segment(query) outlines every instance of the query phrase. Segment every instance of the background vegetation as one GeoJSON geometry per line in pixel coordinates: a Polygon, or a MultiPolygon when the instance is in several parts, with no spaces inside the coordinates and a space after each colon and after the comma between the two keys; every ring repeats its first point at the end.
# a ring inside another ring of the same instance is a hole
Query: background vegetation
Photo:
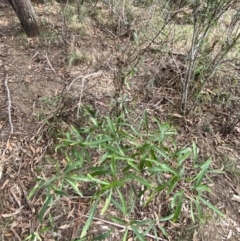
{"type": "MultiPolygon", "coordinates": [[[[158,0],[113,0],[33,1],[41,23],[41,33],[33,47],[39,50],[46,49],[61,49],[64,57],[61,63],[53,62],[47,53],[31,58],[36,63],[41,62],[43,57],[47,62],[48,69],[55,76],[61,75],[65,82],[55,95],[39,98],[37,110],[32,117],[32,122],[39,126],[34,136],[36,143],[47,142],[45,150],[37,161],[25,196],[29,202],[34,202],[36,226],[21,233],[20,240],[200,240],[204,223],[219,222],[229,216],[214,197],[219,194],[218,183],[223,177],[231,182],[231,188],[235,189],[235,199],[239,194],[236,189],[239,179],[239,108],[239,78],[240,8],[239,1],[229,0],[162,1],[158,0]],[[222,152],[223,148],[230,150],[231,154],[222,152]]],[[[32,47],[28,39],[20,29],[16,29],[16,37],[27,50],[32,47]]],[[[12,224],[12,217],[7,217],[0,224],[6,231],[12,224]]],[[[237,239],[237,231],[232,231],[231,241],[237,239]]],[[[226,194],[220,189],[221,197],[226,194]]]]}

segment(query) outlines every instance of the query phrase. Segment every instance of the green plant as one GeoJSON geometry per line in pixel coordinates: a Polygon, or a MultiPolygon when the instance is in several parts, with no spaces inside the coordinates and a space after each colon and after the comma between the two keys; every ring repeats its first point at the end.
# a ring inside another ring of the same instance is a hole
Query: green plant
{"type": "Polygon", "coordinates": [[[192,2],[192,10],[193,28],[191,40],[191,46],[188,53],[186,64],[186,69],[185,76],[182,80],[182,87],[181,110],[183,114],[189,113],[195,106],[202,91],[206,84],[216,72],[219,67],[226,59],[234,48],[238,46],[240,37],[238,15],[239,17],[239,10],[231,11],[236,7],[237,1],[228,0],[224,1],[217,0],[211,1],[208,0],[202,1],[197,0],[192,2]],[[229,26],[225,31],[227,34],[222,38],[221,42],[216,38],[209,46],[209,38],[214,31],[221,23],[221,17],[230,12],[231,14],[231,20],[229,26]],[[191,95],[194,96],[192,104],[188,108],[188,92],[194,89],[197,91],[191,91],[191,95]]]}
{"type": "Polygon", "coordinates": [[[68,60],[68,65],[71,66],[77,65],[83,63],[85,63],[91,61],[91,56],[90,58],[87,54],[83,53],[80,53],[80,51],[76,50],[77,51],[73,50],[69,55],[68,60]]]}
{"type": "Polygon", "coordinates": [[[96,118],[89,111],[85,117],[88,124],[80,129],[73,128],[67,133],[65,138],[61,138],[55,150],[65,154],[67,162],[63,168],[58,161],[55,166],[56,174],[50,178],[38,177],[39,182],[28,196],[32,197],[37,190],[44,189],[46,194],[45,202],[39,212],[39,218],[40,222],[49,217],[50,210],[61,196],[69,196],[72,192],[83,197],[82,189],[85,184],[93,191],[92,202],[86,222],[82,229],[80,239],[84,239],[97,213],[109,219],[114,224],[122,226],[125,230],[122,240],[127,240],[127,234],[131,231],[140,240],[146,240],[145,237],[158,237],[159,230],[167,237],[167,232],[160,223],[170,221],[177,222],[182,216],[183,204],[189,206],[189,212],[186,216],[194,222],[203,218],[202,206],[206,206],[223,217],[223,214],[205,198],[205,192],[211,192],[206,182],[209,173],[214,172],[210,170],[211,158],[202,163],[198,163],[198,153],[197,146],[193,143],[192,147],[177,148],[174,138],[176,131],[166,123],[161,124],[156,118],[150,119],[146,113],[138,127],[134,127],[119,117],[114,120],[108,118],[96,118]],[[139,204],[143,210],[157,200],[164,197],[163,201],[167,203],[167,210],[160,214],[162,218],[156,219],[146,216],[143,221],[133,218],[139,204]],[[117,215],[111,215],[108,209],[114,209],[117,215]]]}
{"type": "Polygon", "coordinates": [[[26,240],[35,241],[42,241],[42,239],[37,232],[35,232],[31,234],[27,237],[26,238],[25,240],[28,241],[26,240]]]}

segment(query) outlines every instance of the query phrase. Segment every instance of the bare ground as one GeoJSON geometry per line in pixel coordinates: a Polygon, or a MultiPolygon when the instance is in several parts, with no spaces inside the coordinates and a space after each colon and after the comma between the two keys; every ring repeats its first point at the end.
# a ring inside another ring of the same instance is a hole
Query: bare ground
{"type": "MultiPolygon", "coordinates": [[[[111,104],[116,86],[112,69],[112,63],[117,60],[112,57],[111,48],[115,44],[106,33],[95,27],[90,20],[86,36],[80,36],[72,32],[65,32],[62,28],[62,17],[60,13],[61,7],[58,3],[51,8],[55,9],[49,15],[42,5],[36,6],[36,12],[52,24],[46,24],[46,28],[51,27],[55,34],[45,35],[38,38],[29,39],[23,34],[13,11],[8,7],[2,10],[0,18],[1,27],[0,36],[1,85],[0,90],[0,124],[1,134],[0,143],[1,155],[0,166],[3,170],[3,176],[0,182],[0,240],[22,240],[30,234],[39,229],[40,225],[37,219],[38,211],[42,204],[41,192],[30,201],[27,197],[34,185],[39,172],[46,173],[51,171],[51,158],[60,158],[52,151],[54,140],[52,131],[57,130],[53,114],[59,107],[58,95],[66,88],[71,89],[71,94],[68,100],[64,100],[64,111],[59,118],[62,118],[61,125],[69,126],[68,115],[76,112],[79,102],[92,105],[103,114],[109,113],[112,108],[111,104]],[[81,50],[87,57],[75,65],[69,66],[67,57],[72,48],[81,50]],[[8,97],[5,84],[6,80],[10,91],[12,122],[15,131],[10,135],[8,103],[8,97]],[[42,164],[46,167],[38,169],[42,164]]],[[[227,215],[225,219],[210,217],[205,224],[186,228],[172,225],[169,240],[214,240],[240,240],[240,212],[239,208],[240,196],[239,176],[240,170],[240,158],[239,127],[229,136],[223,137],[219,134],[224,116],[214,110],[209,110],[185,119],[179,115],[168,100],[176,102],[181,98],[174,90],[174,85],[169,88],[160,88],[156,85],[153,93],[138,92],[138,102],[135,115],[136,120],[143,110],[147,110],[162,121],[169,120],[169,115],[173,124],[179,128],[178,142],[187,143],[195,141],[202,151],[201,155],[203,159],[212,155],[216,167],[225,169],[226,174],[216,176],[212,185],[213,195],[208,198],[227,215]],[[209,123],[213,131],[209,133],[205,128],[205,123],[209,123]]],[[[78,215],[87,213],[89,204],[88,200],[77,200],[71,203],[65,198],[62,205],[67,206],[72,214],[64,213],[57,216],[55,222],[59,224],[59,240],[70,240],[77,237],[85,220],[78,215]]],[[[170,76],[158,81],[170,81],[172,72],[169,66],[165,67],[160,71],[168,71],[163,73],[159,72],[159,76],[170,76]]],[[[110,240],[121,240],[122,229],[115,228],[115,234],[110,240]]],[[[154,57],[150,52],[145,62],[151,64],[154,57]]],[[[53,233],[45,236],[43,240],[54,240],[53,233]]],[[[100,228],[107,225],[97,220],[95,226],[100,228]]],[[[147,78],[143,73],[139,78],[147,78]]],[[[92,229],[93,234],[99,230],[92,229]]],[[[135,95],[128,93],[130,97],[135,95]]]]}

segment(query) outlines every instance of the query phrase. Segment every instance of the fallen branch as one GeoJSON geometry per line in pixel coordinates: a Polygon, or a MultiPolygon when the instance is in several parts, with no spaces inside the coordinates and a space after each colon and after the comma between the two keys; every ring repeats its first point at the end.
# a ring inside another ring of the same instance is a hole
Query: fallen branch
{"type": "MultiPolygon", "coordinates": [[[[125,230],[128,229],[128,230],[133,232],[132,228],[128,227],[123,226],[125,225],[116,224],[116,223],[105,220],[98,218],[93,217],[93,220],[98,221],[100,221],[104,223],[109,224],[113,226],[121,228],[125,230]]],[[[150,234],[145,234],[146,237],[153,238],[154,240],[167,241],[166,239],[160,238],[150,234]]],[[[87,218],[90,216],[86,215],[80,215],[87,218]]]]}
{"type": "Polygon", "coordinates": [[[42,52],[42,56],[46,58],[44,59],[46,59],[49,66],[55,75],[57,75],[55,70],[52,66],[50,61],[47,55],[47,52],[45,56],[42,52]]]}
{"type": "MultiPolygon", "coordinates": [[[[5,156],[6,150],[8,149],[11,135],[12,134],[14,130],[11,116],[11,100],[10,91],[8,85],[8,75],[6,69],[5,70],[5,77],[4,84],[7,92],[8,106],[8,117],[10,129],[10,131],[7,141],[6,146],[2,153],[2,157],[5,156]]],[[[3,168],[2,163],[0,166],[0,179],[2,178],[3,168]]]]}
{"type": "Polygon", "coordinates": [[[8,116],[10,128],[10,133],[9,138],[10,136],[13,132],[14,128],[13,127],[11,115],[11,104],[10,91],[8,85],[8,76],[6,72],[5,75],[5,81],[4,83],[7,91],[8,107],[8,116]]]}

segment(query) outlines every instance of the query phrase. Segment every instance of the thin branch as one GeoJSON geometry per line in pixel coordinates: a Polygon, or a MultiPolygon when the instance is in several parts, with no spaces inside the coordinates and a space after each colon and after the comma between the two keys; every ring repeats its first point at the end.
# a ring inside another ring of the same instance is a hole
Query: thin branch
{"type": "MultiPolygon", "coordinates": [[[[93,220],[98,221],[105,222],[103,223],[109,224],[113,226],[121,228],[125,230],[128,229],[128,230],[133,232],[132,228],[124,226],[125,225],[116,224],[116,223],[105,220],[98,218],[93,217],[93,220]]],[[[150,234],[145,234],[146,237],[149,237],[155,239],[153,240],[167,241],[166,239],[160,238],[150,234]]],[[[86,215],[80,215],[87,218],[90,216],[86,215]]]]}
{"type": "Polygon", "coordinates": [[[14,129],[13,127],[11,115],[11,104],[10,91],[8,85],[8,76],[6,72],[5,77],[5,85],[7,93],[8,103],[8,116],[10,128],[10,135],[12,134],[14,129]]]}
{"type": "Polygon", "coordinates": [[[102,74],[102,72],[94,72],[90,74],[84,76],[84,75],[76,77],[76,78],[72,80],[70,84],[68,86],[67,91],[67,93],[75,81],[79,80],[80,79],[86,79],[92,76],[96,76],[97,75],[102,74]]]}
{"type": "Polygon", "coordinates": [[[57,75],[55,70],[52,66],[48,58],[47,53],[45,56],[42,52],[43,57],[45,57],[49,66],[54,73],[56,75],[57,75]]]}
{"type": "MultiPolygon", "coordinates": [[[[4,156],[9,145],[10,138],[12,133],[13,133],[14,130],[11,116],[11,100],[10,91],[8,85],[8,75],[5,69],[5,80],[4,82],[7,93],[8,103],[8,116],[10,128],[10,132],[7,140],[6,146],[2,153],[2,156],[4,156]]],[[[0,164],[0,179],[2,178],[3,168],[2,164],[1,166],[0,164]]]]}

